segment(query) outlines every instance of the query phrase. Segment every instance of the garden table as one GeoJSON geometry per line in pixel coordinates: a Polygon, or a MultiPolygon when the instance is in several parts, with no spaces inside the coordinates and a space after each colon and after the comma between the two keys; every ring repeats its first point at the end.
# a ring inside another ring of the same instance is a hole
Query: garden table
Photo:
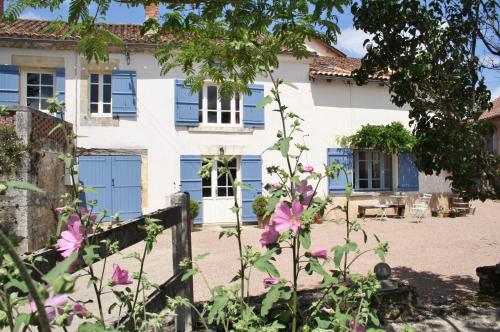
{"type": "Polygon", "coordinates": [[[404,200],[402,205],[400,201],[409,197],[407,195],[399,194],[395,194],[390,196],[391,198],[395,198],[397,202],[397,217],[400,218],[404,218],[405,206],[404,200]]]}

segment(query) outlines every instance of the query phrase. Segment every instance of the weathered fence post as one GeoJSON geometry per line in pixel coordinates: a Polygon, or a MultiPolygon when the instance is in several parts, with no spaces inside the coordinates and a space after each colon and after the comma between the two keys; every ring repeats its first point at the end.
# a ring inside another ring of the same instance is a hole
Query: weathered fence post
{"type": "MultiPolygon", "coordinates": [[[[174,205],[181,206],[181,222],[172,227],[172,243],[173,269],[174,275],[180,271],[179,263],[184,259],[192,257],[191,240],[191,227],[189,217],[189,204],[190,198],[188,193],[177,193],[171,196],[171,204],[174,205]]],[[[177,331],[192,331],[192,313],[191,308],[182,307],[178,309],[177,324],[176,322],[177,331]]],[[[178,295],[185,298],[193,304],[193,282],[192,278],[190,278],[183,282],[179,281],[179,290],[178,295]]]]}

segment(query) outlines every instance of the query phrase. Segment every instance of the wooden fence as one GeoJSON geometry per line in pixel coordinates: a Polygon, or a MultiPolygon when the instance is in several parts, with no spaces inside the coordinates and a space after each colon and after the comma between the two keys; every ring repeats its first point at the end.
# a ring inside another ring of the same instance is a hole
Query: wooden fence
{"type": "MultiPolygon", "coordinates": [[[[189,208],[189,193],[177,193],[171,196],[171,207],[145,215],[91,236],[89,239],[91,243],[100,244],[102,240],[107,239],[113,241],[118,241],[120,250],[124,249],[144,240],[146,235],[143,226],[147,217],[158,219],[160,224],[166,229],[172,228],[172,249],[173,275],[148,297],[145,307],[146,312],[158,312],[166,307],[166,297],[182,296],[193,303],[193,283],[191,278],[183,282],[180,281],[184,271],[178,264],[185,258],[192,259],[191,244],[191,228],[188,214],[189,208]]],[[[43,274],[49,272],[62,258],[56,248],[36,251],[31,257],[35,258],[42,257],[44,261],[35,261],[35,267],[43,274]]],[[[182,307],[177,310],[176,331],[192,331],[192,320],[191,309],[182,307]]],[[[108,255],[102,243],[99,251],[101,259],[108,255]]],[[[40,280],[41,274],[33,272],[33,277],[40,280]]],[[[85,267],[85,262],[79,258],[80,268],[85,267]]]]}

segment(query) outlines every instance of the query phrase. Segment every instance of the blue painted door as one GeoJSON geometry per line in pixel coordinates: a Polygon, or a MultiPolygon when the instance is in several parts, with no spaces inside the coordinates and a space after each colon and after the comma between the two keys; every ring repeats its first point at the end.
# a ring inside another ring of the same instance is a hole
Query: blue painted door
{"type": "Polygon", "coordinates": [[[94,210],[98,213],[105,210],[108,216],[112,216],[116,213],[120,213],[120,220],[128,220],[140,216],[142,213],[141,208],[142,204],[141,199],[141,160],[140,156],[81,156],[79,163],[79,179],[85,186],[94,188],[95,192],[86,193],[85,201],[97,200],[97,206],[94,210]]]}

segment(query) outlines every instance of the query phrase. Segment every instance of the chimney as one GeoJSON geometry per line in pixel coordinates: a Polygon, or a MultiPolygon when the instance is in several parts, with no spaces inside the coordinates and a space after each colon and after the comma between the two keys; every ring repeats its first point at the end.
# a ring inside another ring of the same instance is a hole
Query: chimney
{"type": "MultiPolygon", "coordinates": [[[[154,3],[150,3],[150,4],[145,5],[145,20],[147,20],[151,18],[158,20],[159,14],[158,4],[154,3]]],[[[0,0],[1,1],[3,0],[0,0]]]]}

